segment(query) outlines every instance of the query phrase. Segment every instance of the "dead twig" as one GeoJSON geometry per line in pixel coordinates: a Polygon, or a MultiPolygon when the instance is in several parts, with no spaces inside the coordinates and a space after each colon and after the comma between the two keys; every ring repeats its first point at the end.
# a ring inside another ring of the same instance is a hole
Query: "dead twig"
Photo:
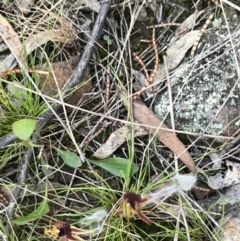
{"type": "Polygon", "coordinates": [[[166,27],[175,26],[179,26],[182,24],[178,23],[161,23],[163,24],[152,25],[145,27],[148,29],[153,28],[166,27]]]}
{"type": "MultiPolygon", "coordinates": [[[[104,24],[107,14],[113,0],[106,0],[102,2],[101,7],[95,23],[93,28],[91,37],[85,48],[84,52],[80,60],[76,69],[68,82],[64,87],[64,94],[68,93],[70,89],[79,84],[83,80],[85,72],[89,63],[91,57],[95,49],[95,46],[101,36],[104,24]]],[[[29,163],[32,158],[33,154],[33,149],[31,148],[26,151],[22,159],[22,163],[21,170],[20,174],[18,178],[18,183],[20,186],[25,185],[27,178],[29,163]]],[[[8,211],[9,219],[10,220],[14,219],[15,215],[15,211],[16,203],[15,201],[19,196],[21,192],[22,188],[18,187],[13,192],[14,198],[10,202],[11,204],[8,211]]],[[[50,111],[44,114],[38,123],[38,132],[40,132],[54,115],[53,111],[50,111]]],[[[39,138],[38,134],[34,134],[32,139],[35,141],[39,138]]],[[[7,223],[6,228],[9,232],[11,228],[10,223],[7,223]]],[[[61,104],[52,109],[55,111],[61,108],[61,104]]],[[[71,96],[63,95],[63,97],[67,96],[66,100],[71,96]]]]}
{"type": "MultiPolygon", "coordinates": [[[[24,74],[24,70],[17,68],[12,70],[1,72],[0,73],[0,78],[4,78],[6,79],[10,77],[11,75],[15,75],[19,74],[22,75],[24,74]]],[[[48,71],[36,70],[32,68],[29,68],[27,69],[28,73],[35,73],[47,75],[50,73],[48,71]]]]}
{"type": "Polygon", "coordinates": [[[236,135],[235,139],[234,139],[229,142],[229,141],[224,143],[222,147],[220,148],[220,152],[219,156],[222,157],[226,155],[226,153],[227,153],[232,150],[237,143],[239,143],[240,139],[240,137],[239,130],[237,130],[234,134],[236,135]]]}
{"type": "Polygon", "coordinates": [[[107,67],[107,71],[106,86],[105,98],[106,106],[108,101],[109,101],[110,93],[110,66],[107,67]]]}

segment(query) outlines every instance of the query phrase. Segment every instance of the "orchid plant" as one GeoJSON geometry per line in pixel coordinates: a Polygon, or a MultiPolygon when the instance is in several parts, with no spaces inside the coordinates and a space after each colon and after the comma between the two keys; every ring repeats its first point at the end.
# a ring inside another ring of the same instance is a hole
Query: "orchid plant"
{"type": "Polygon", "coordinates": [[[85,240],[80,237],[80,235],[88,235],[93,236],[101,232],[102,230],[102,221],[106,218],[108,214],[107,210],[103,209],[101,209],[86,217],[81,221],[81,225],[86,225],[90,226],[95,225],[95,228],[91,229],[82,229],[75,226],[70,225],[70,223],[66,221],[58,221],[49,229],[45,229],[44,231],[44,235],[48,236],[55,239],[59,239],[61,241],[83,241],[85,240]]]}
{"type": "Polygon", "coordinates": [[[62,241],[85,241],[78,235],[89,234],[93,234],[94,232],[94,230],[86,230],[78,228],[74,226],[72,226],[67,222],[66,221],[64,222],[59,221],[55,223],[51,229],[45,229],[44,231],[44,235],[51,237],[55,239],[59,238],[62,241]]]}
{"type": "Polygon", "coordinates": [[[186,175],[176,174],[168,184],[156,191],[155,192],[143,195],[137,194],[133,192],[128,192],[124,194],[120,201],[120,209],[118,212],[119,215],[124,216],[128,219],[132,218],[135,214],[136,215],[143,221],[148,225],[152,224],[152,222],[147,216],[143,214],[142,209],[146,204],[150,203],[154,203],[162,198],[172,195],[174,193],[178,192],[187,191],[191,189],[194,185],[196,182],[196,177],[192,175],[186,175]]]}
{"type": "Polygon", "coordinates": [[[148,199],[147,197],[143,197],[140,195],[132,192],[128,192],[124,194],[120,202],[120,209],[118,212],[119,215],[123,215],[124,216],[128,219],[133,217],[136,213],[141,220],[150,225],[152,222],[147,216],[143,214],[142,209],[143,206],[148,203],[148,199]]]}
{"type": "MultiPolygon", "coordinates": [[[[118,215],[123,216],[129,219],[136,215],[144,222],[149,225],[153,223],[143,212],[143,207],[150,203],[154,203],[177,192],[181,192],[190,190],[194,185],[196,181],[196,176],[190,175],[185,175],[177,174],[171,179],[173,180],[163,187],[152,193],[144,194],[138,194],[134,192],[126,192],[120,200],[119,205],[118,215]]],[[[81,223],[83,225],[90,225],[93,223],[97,223],[97,227],[93,229],[82,229],[71,225],[65,221],[59,221],[54,224],[52,228],[48,229],[45,229],[44,234],[55,239],[59,239],[62,241],[85,241],[79,235],[89,235],[91,236],[101,232],[102,230],[102,224],[103,220],[105,220],[109,213],[104,209],[96,212],[91,215],[84,218],[81,223]]]]}

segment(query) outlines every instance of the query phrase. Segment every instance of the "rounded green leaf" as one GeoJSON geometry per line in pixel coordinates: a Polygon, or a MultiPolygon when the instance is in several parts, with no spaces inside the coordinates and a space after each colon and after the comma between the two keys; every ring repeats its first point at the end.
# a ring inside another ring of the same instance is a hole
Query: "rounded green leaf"
{"type": "Polygon", "coordinates": [[[67,151],[64,151],[55,147],[53,148],[57,151],[64,162],[66,164],[71,167],[76,168],[81,166],[82,164],[80,157],[75,154],[75,153],[67,151]]]}
{"type": "Polygon", "coordinates": [[[22,119],[17,121],[12,124],[13,133],[20,139],[23,140],[28,140],[33,133],[36,126],[36,120],[30,119],[22,119]]]}

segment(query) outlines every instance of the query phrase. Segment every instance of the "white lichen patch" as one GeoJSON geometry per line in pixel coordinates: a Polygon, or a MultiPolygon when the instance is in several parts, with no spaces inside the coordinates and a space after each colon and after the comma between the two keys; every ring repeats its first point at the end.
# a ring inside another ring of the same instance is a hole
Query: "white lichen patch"
{"type": "Polygon", "coordinates": [[[212,22],[213,27],[221,27],[222,25],[222,19],[220,18],[215,18],[212,22]]]}
{"type": "MultiPolygon", "coordinates": [[[[205,132],[213,135],[224,134],[230,134],[237,129],[238,124],[235,123],[240,120],[236,117],[240,115],[240,101],[239,97],[240,89],[240,81],[238,80],[236,59],[234,57],[234,53],[227,30],[223,17],[214,20],[214,26],[218,26],[222,25],[220,29],[213,29],[205,34],[198,49],[197,54],[202,54],[200,59],[197,63],[185,60],[183,64],[178,67],[171,76],[171,88],[173,103],[173,111],[176,128],[186,131],[195,132],[205,132]],[[228,124],[235,119],[230,126],[228,124]],[[229,128],[223,128],[227,126],[229,128]]],[[[159,95],[156,99],[154,110],[161,119],[167,118],[165,122],[170,126],[170,119],[169,110],[170,106],[167,88],[164,93],[159,95]]],[[[233,42],[238,61],[240,60],[239,40],[240,34],[239,30],[234,30],[231,37],[233,42]]],[[[237,18],[230,17],[239,23],[240,17],[237,18]]],[[[234,26],[229,21],[228,25],[234,26]]]]}
{"type": "Polygon", "coordinates": [[[240,121],[239,119],[236,123],[235,121],[235,125],[239,127],[240,125],[240,121]]]}

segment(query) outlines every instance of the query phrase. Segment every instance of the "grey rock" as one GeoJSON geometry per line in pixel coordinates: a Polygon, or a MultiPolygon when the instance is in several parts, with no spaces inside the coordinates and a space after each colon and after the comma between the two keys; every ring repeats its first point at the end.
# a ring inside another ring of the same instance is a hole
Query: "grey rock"
{"type": "MultiPolygon", "coordinates": [[[[239,66],[240,54],[239,40],[240,34],[240,17],[234,9],[229,9],[227,13],[227,26],[222,14],[213,21],[200,41],[195,58],[192,61],[186,58],[174,72],[171,76],[171,81],[173,101],[173,109],[176,128],[182,130],[190,132],[201,132],[216,135],[222,134],[227,135],[231,135],[235,130],[239,128],[240,121],[239,117],[240,113],[240,102],[239,98],[240,88],[239,66]],[[227,27],[232,34],[229,35],[227,27]]],[[[167,88],[157,96],[154,109],[157,115],[163,119],[167,116],[166,121],[170,127],[170,123],[169,108],[170,106],[167,88]]]]}

